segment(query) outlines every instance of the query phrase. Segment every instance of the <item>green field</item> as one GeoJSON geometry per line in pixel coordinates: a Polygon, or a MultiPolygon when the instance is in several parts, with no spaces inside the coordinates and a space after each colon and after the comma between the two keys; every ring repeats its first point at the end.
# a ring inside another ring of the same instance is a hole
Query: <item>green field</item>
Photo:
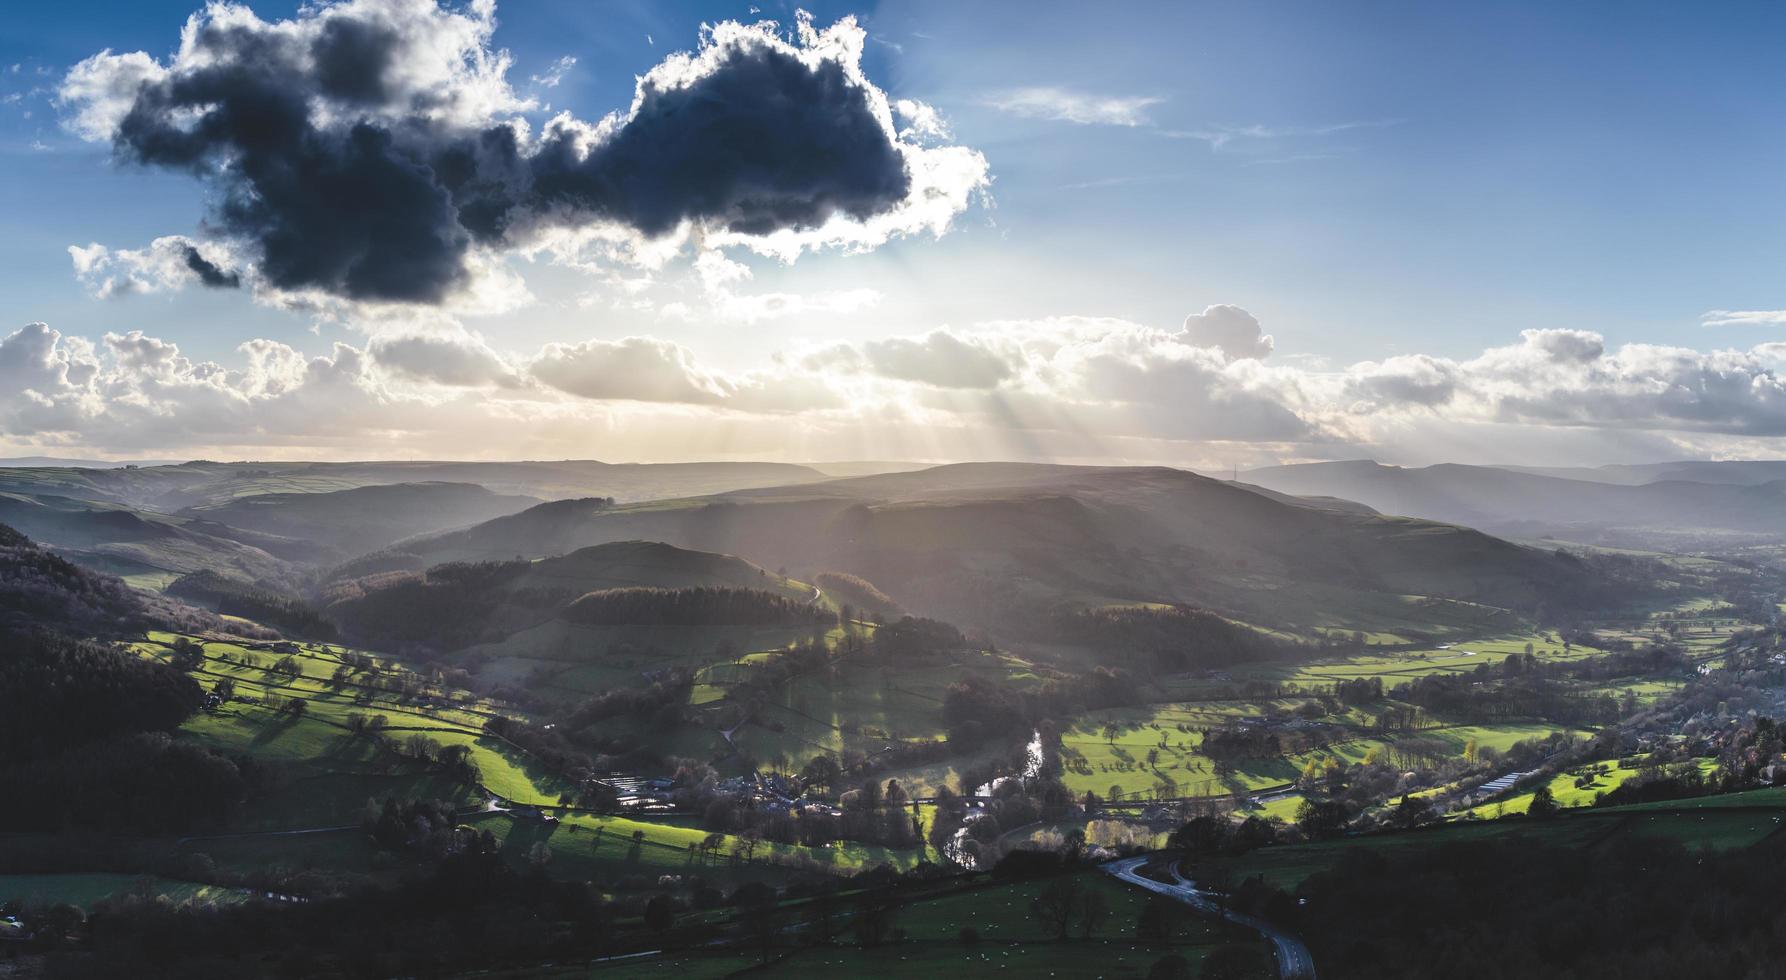
{"type": "Polygon", "coordinates": [[[1079,717],[1062,735],[1063,782],[1076,793],[1091,791],[1108,798],[1114,790],[1126,798],[1222,796],[1285,786],[1296,781],[1308,763],[1334,757],[1348,766],[1362,763],[1377,749],[1392,757],[1398,739],[1418,739],[1422,745],[1442,747],[1444,756],[1461,757],[1472,742],[1479,748],[1503,752],[1519,742],[1560,733],[1584,736],[1590,733],[1540,722],[1487,725],[1439,725],[1403,735],[1371,735],[1362,733],[1371,709],[1347,708],[1320,721],[1359,733],[1330,742],[1326,747],[1281,758],[1237,763],[1234,772],[1218,777],[1213,760],[1199,752],[1201,729],[1217,727],[1244,718],[1285,717],[1306,698],[1285,698],[1259,701],[1190,701],[1097,711],[1079,717]]]}
{"type": "MultiPolygon", "coordinates": [[[[236,684],[236,699],[218,709],[193,716],[182,728],[182,736],[223,751],[248,753],[289,767],[289,776],[249,806],[232,829],[247,832],[357,826],[369,799],[392,796],[446,800],[475,808],[477,795],[432,768],[398,757],[385,743],[350,732],[347,719],[353,714],[386,716],[392,740],[418,733],[442,745],[467,745],[481,771],[481,785],[505,800],[555,809],[563,784],[520,749],[483,733],[482,722],[508,708],[449,688],[381,658],[378,676],[407,679],[423,692],[409,698],[372,690],[370,685],[336,687],[329,681],[349,651],[333,645],[306,646],[293,657],[302,671],[294,677],[270,669],[284,653],[204,639],[205,663],[193,675],[207,686],[225,676],[236,684]],[[297,718],[276,711],[270,702],[302,698],[309,709],[297,718]]],[[[466,818],[481,830],[491,830],[516,866],[538,859],[542,843],[550,852],[549,867],[556,876],[607,883],[637,875],[654,884],[661,875],[693,875],[730,882],[783,878],[794,869],[849,874],[885,863],[905,871],[927,856],[918,849],[899,851],[847,841],[819,849],[760,842],[746,861],[734,853],[738,839],[726,836],[710,855],[697,852],[708,833],[680,820],[637,820],[556,810],[562,819],[556,825],[486,812],[466,818]]],[[[181,849],[205,853],[225,869],[248,872],[270,867],[374,874],[391,866],[354,829],[337,833],[197,840],[181,849]]],[[[672,751],[680,738],[692,749],[712,750],[718,731],[685,729],[663,735],[672,751]]],[[[155,633],[135,646],[142,657],[171,659],[173,634],[155,633]]]]}
{"type": "Polygon", "coordinates": [[[551,848],[550,871],[561,877],[609,882],[622,875],[691,875],[760,878],[796,868],[849,874],[883,864],[907,871],[924,857],[916,850],[896,850],[844,840],[824,849],[760,842],[746,862],[737,856],[738,838],[720,834],[721,845],[708,856],[697,850],[710,833],[690,824],[566,812],[556,825],[495,815],[471,818],[471,825],[495,834],[507,854],[522,861],[537,843],[551,848]]]}
{"type": "MultiPolygon", "coordinates": [[[[272,665],[286,655],[277,651],[251,649],[240,644],[203,640],[206,661],[193,676],[207,686],[225,677],[236,685],[236,698],[216,711],[197,714],[181,729],[189,738],[222,751],[251,753],[263,759],[303,765],[309,775],[385,774],[402,762],[373,740],[354,736],[348,729],[349,715],[384,715],[392,739],[420,733],[442,745],[467,744],[482,774],[482,784],[505,799],[534,804],[555,804],[565,786],[520,750],[482,732],[486,719],[510,710],[462,692],[450,690],[396,665],[380,666],[378,676],[419,684],[419,694],[406,697],[377,689],[367,674],[355,674],[353,684],[335,688],[328,679],[343,663],[344,648],[328,645],[307,646],[291,657],[302,670],[296,678],[272,671],[272,665]],[[291,698],[304,699],[308,710],[298,719],[276,711],[272,703],[291,698]]],[[[165,660],[171,656],[172,634],[153,633],[136,647],[141,655],[165,660]]],[[[328,822],[352,822],[364,804],[364,795],[334,817],[328,822]]]]}
{"type": "Polygon", "coordinates": [[[1497,663],[1515,654],[1523,655],[1529,643],[1535,656],[1543,662],[1578,662],[1601,654],[1600,649],[1576,644],[1566,651],[1554,634],[1517,632],[1479,638],[1457,639],[1439,646],[1412,646],[1385,652],[1364,652],[1328,660],[1311,661],[1286,666],[1261,665],[1245,671],[1236,671],[1236,676],[1307,685],[1327,685],[1342,680],[1381,676],[1386,688],[1417,677],[1437,673],[1466,673],[1481,665],[1497,663]]]}
{"type": "MultiPolygon", "coordinates": [[[[1012,976],[1081,976],[1142,977],[1159,958],[1172,953],[1185,957],[1196,970],[1205,954],[1226,943],[1264,945],[1248,932],[1200,918],[1187,907],[1173,905],[1173,942],[1147,945],[1129,938],[1148,894],[1093,870],[1080,873],[1080,880],[1104,900],[1110,915],[1090,939],[1054,940],[1030,914],[1030,902],[1046,883],[1036,881],[966,888],[902,905],[894,914],[894,927],[904,932],[904,940],[871,949],[845,944],[798,950],[765,967],[754,968],[751,975],[798,976],[817,971],[840,977],[977,977],[1000,972],[1012,976]],[[960,931],[969,926],[979,932],[979,943],[963,945],[960,931]]],[[[647,957],[599,965],[551,976],[587,976],[603,978],[716,977],[754,965],[750,959],[724,954],[683,956],[647,957]]]]}
{"type": "Polygon", "coordinates": [[[107,898],[130,895],[167,900],[176,903],[232,903],[246,901],[249,896],[241,890],[158,877],[95,872],[90,873],[42,874],[0,874],[0,905],[18,902],[30,906],[65,904],[88,908],[107,898]]]}
{"type": "MultiPolygon", "coordinates": [[[[1558,774],[1547,784],[1557,805],[1564,807],[1591,806],[1597,796],[1609,792],[1637,775],[1640,770],[1636,768],[1623,768],[1615,761],[1603,761],[1579,766],[1558,774]],[[1578,786],[1577,782],[1592,776],[1591,784],[1578,786]]],[[[1536,792],[1535,788],[1480,805],[1458,814],[1458,818],[1490,818],[1506,814],[1525,814],[1536,792]]],[[[1708,773],[1717,769],[1716,759],[1699,759],[1701,772],[1708,773]]]]}
{"type": "Polygon", "coordinates": [[[1258,875],[1278,887],[1292,888],[1308,876],[1333,866],[1351,848],[1403,853],[1458,841],[1501,839],[1540,839],[1550,844],[1599,851],[1617,838],[1670,839],[1687,846],[1732,849],[1750,846],[1778,830],[1786,816],[1786,789],[1768,789],[1685,800],[1568,811],[1548,820],[1514,819],[1461,821],[1411,831],[1373,834],[1331,841],[1268,847],[1239,858],[1210,861],[1209,866],[1237,879],[1258,875]]]}

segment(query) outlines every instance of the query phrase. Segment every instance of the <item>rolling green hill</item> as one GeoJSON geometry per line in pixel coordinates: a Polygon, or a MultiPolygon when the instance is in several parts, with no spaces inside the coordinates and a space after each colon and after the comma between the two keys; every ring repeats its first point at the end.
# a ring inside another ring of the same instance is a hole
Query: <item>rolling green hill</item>
{"type": "Polygon", "coordinates": [[[163,584],[183,574],[208,570],[247,581],[287,582],[295,573],[292,565],[260,545],[278,548],[277,539],[196,519],[135,511],[119,505],[97,503],[61,496],[0,493],[0,519],[41,543],[91,567],[125,576],[136,584],[163,584]]]}
{"type": "Polygon", "coordinates": [[[1160,468],[1088,468],[1022,464],[969,464],[809,485],[741,491],[701,498],[616,506],[590,501],[557,502],[461,531],[409,542],[404,550],[424,562],[551,554],[590,544],[640,538],[743,556],[761,565],[806,574],[829,571],[860,575],[907,608],[964,623],[988,625],[1034,622],[1037,611],[1131,603],[1190,604],[1278,626],[1366,628],[1377,610],[1430,596],[1530,614],[1608,602],[1614,597],[1602,575],[1574,557],[1522,547],[1462,527],[1277,498],[1179,470],[1160,468]]]}
{"type": "Polygon", "coordinates": [[[58,630],[81,636],[93,635],[106,636],[139,631],[151,625],[199,630],[219,629],[223,624],[215,615],[168,598],[128,587],[120,578],[85,568],[47,550],[13,528],[0,523],[0,631],[18,630],[36,633],[58,630]]]}
{"type": "Polygon", "coordinates": [[[774,601],[804,604],[815,597],[810,589],[794,586],[762,568],[732,556],[692,551],[654,542],[626,541],[584,548],[564,556],[537,561],[519,560],[440,564],[421,572],[389,572],[333,583],[326,592],[327,612],[349,634],[385,642],[419,643],[438,649],[452,649],[480,642],[491,642],[561,617],[583,597],[633,590],[759,592],[774,601]]]}
{"type": "Polygon", "coordinates": [[[474,524],[540,504],[539,498],[494,493],[479,485],[460,483],[406,483],[310,493],[268,493],[247,495],[185,509],[180,515],[285,539],[275,548],[293,560],[339,560],[382,548],[405,537],[474,524]]]}

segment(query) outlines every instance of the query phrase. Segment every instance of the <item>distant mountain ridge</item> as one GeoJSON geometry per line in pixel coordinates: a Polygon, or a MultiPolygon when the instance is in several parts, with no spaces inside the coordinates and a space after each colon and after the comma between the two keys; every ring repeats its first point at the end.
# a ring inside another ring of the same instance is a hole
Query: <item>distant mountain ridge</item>
{"type": "Polygon", "coordinates": [[[153,466],[174,465],[179,461],[173,460],[126,460],[114,461],[43,456],[24,456],[22,457],[0,457],[0,468],[72,468],[107,469],[140,466],[153,466]]]}
{"type": "Polygon", "coordinates": [[[176,465],[102,469],[0,467],[0,493],[53,494],[169,513],[190,507],[220,504],[248,494],[340,490],[376,485],[436,482],[477,484],[497,494],[525,495],[544,499],[601,496],[627,501],[720,492],[747,487],[779,485],[826,479],[820,471],[792,464],[745,462],[618,464],[589,460],[504,462],[402,461],[329,462],[232,462],[192,461],[176,465]]]}
{"type": "MultiPolygon", "coordinates": [[[[1675,478],[1632,484],[1570,479],[1538,472],[1456,464],[1411,468],[1388,466],[1367,460],[1265,467],[1240,473],[1241,481],[1288,494],[1325,494],[1358,501],[1385,513],[1459,523],[1499,533],[1533,534],[1577,528],[1627,527],[1660,530],[1691,528],[1786,535],[1786,479],[1757,482],[1698,482],[1675,478]]],[[[1709,472],[1762,476],[1785,464],[1757,463],[1754,468],[1714,464],[1668,464],[1644,473],[1660,477],[1680,473],[1709,472]]]]}
{"type": "Polygon", "coordinates": [[[176,465],[99,468],[65,467],[0,467],[0,520],[11,520],[49,546],[107,572],[144,577],[132,580],[151,585],[202,570],[287,591],[313,566],[332,566],[415,535],[475,524],[547,500],[573,498],[638,501],[823,480],[824,474],[806,467],[776,463],[613,464],[589,460],[515,462],[387,461],[325,463],[189,462],[176,465]]]}
{"type": "Polygon", "coordinates": [[[1533,467],[1505,465],[1494,468],[1576,480],[1633,485],[1672,481],[1750,485],[1786,480],[1786,460],[1740,460],[1714,461],[1701,460],[1640,464],[1613,464],[1597,467],[1533,467]]]}
{"type": "Polygon", "coordinates": [[[0,519],[44,545],[88,565],[119,574],[158,571],[175,575],[210,570],[246,581],[285,581],[295,577],[295,567],[259,545],[274,543],[254,534],[187,518],[135,511],[126,507],[48,494],[0,493],[0,519]]]}

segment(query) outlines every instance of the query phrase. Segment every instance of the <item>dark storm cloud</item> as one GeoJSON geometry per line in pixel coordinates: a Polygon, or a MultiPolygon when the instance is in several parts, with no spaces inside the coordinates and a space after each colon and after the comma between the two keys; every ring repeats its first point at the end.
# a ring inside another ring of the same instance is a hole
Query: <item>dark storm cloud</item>
{"type": "MultiPolygon", "coordinates": [[[[249,30],[206,30],[198,42],[214,50],[215,65],[144,84],[113,137],[121,157],[146,165],[185,169],[216,181],[223,193],[215,215],[224,228],[259,245],[261,273],[271,285],[288,290],[317,289],[354,299],[437,302],[463,279],[470,236],[459,226],[450,195],[427,164],[426,143],[402,147],[392,130],[368,120],[340,129],[321,129],[312,121],[308,98],[322,89],[319,72],[307,71],[287,47],[249,30]]],[[[335,77],[330,84],[362,96],[373,88],[365,78],[335,77]]]]}
{"type": "MultiPolygon", "coordinates": [[[[620,225],[655,238],[687,221],[749,237],[816,228],[838,215],[861,221],[899,207],[913,188],[904,146],[891,131],[884,101],[860,76],[852,51],[833,47],[820,57],[766,33],[744,29],[715,34],[699,57],[674,58],[642,80],[631,114],[599,129],[562,117],[535,143],[493,112],[457,112],[451,85],[415,83],[417,59],[438,58],[432,20],[464,18],[418,0],[366,0],[302,13],[294,30],[208,11],[168,71],[146,72],[140,57],[126,67],[144,78],[111,135],[120,158],[147,166],[186,170],[216,185],[216,223],[254,246],[265,282],[284,291],[316,290],[356,300],[438,303],[466,282],[473,244],[507,248],[551,229],[597,223],[620,225]]],[[[479,36],[472,56],[499,64],[495,72],[471,77],[473,95],[508,91],[500,76],[506,62],[479,36]]],[[[69,79],[102,74],[104,54],[78,66],[69,79]]]]}
{"type": "Polygon", "coordinates": [[[234,289],[240,287],[240,274],[234,271],[227,271],[206,259],[194,246],[187,244],[184,248],[184,260],[187,268],[197,275],[201,283],[206,287],[234,289]]]}
{"type": "Polygon", "coordinates": [[[550,141],[532,161],[534,205],[545,210],[558,206],[619,220],[651,236],[669,232],[683,220],[710,221],[742,235],[765,235],[784,228],[812,228],[840,212],[860,221],[898,205],[911,185],[904,159],[873,112],[866,90],[850,81],[841,64],[825,60],[812,69],[781,50],[764,45],[732,48],[711,72],[685,85],[669,87],[647,83],[635,112],[618,134],[580,159],[567,136],[550,141]]]}

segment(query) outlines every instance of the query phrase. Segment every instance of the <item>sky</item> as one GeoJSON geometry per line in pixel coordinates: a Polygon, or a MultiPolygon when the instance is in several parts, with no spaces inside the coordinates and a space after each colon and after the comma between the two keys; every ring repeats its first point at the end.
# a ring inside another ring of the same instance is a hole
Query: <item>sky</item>
{"type": "Polygon", "coordinates": [[[1108,11],[1067,4],[698,4],[393,0],[233,5],[69,0],[12,12],[0,56],[0,454],[132,458],[451,458],[1048,460],[1224,468],[1318,459],[1559,464],[1776,456],[1786,428],[1786,125],[1777,108],[1786,68],[1773,53],[1786,7],[1661,4],[1126,4],[1108,11]]]}

